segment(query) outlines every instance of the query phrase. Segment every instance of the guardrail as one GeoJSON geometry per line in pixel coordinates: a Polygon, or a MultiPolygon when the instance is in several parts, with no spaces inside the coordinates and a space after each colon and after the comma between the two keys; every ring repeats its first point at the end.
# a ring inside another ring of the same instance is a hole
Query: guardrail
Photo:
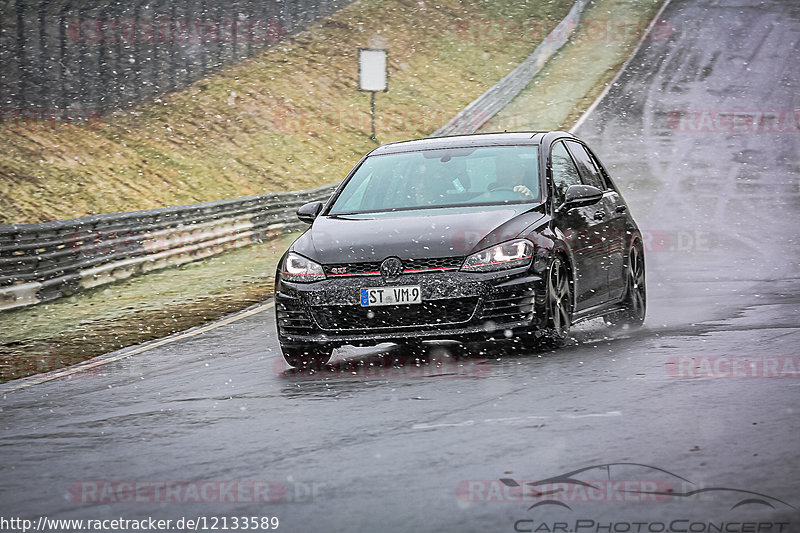
{"type": "Polygon", "coordinates": [[[296,219],[294,212],[301,204],[316,200],[326,200],[336,188],[334,184],[314,189],[290,193],[257,195],[233,199],[140,211],[107,214],[45,223],[0,226],[0,310],[40,303],[82,290],[161,268],[178,265],[265,240],[283,233],[302,229],[308,226],[296,219]]]}
{"type": "MultiPolygon", "coordinates": [[[[0,226],[0,310],[30,305],[50,300],[82,290],[165,267],[179,265],[307,227],[295,218],[294,211],[302,204],[316,200],[326,200],[336,188],[334,184],[315,189],[286,193],[257,195],[241,198],[140,211],[106,214],[47,223],[0,226]]],[[[516,96],[572,34],[587,0],[577,0],[570,12],[525,61],[431,136],[474,132],[516,96]]]]}
{"type": "Polygon", "coordinates": [[[567,42],[577,26],[581,14],[588,0],[576,0],[569,13],[548,35],[532,54],[510,73],[479,97],[468,105],[446,124],[430,136],[435,137],[458,134],[467,134],[475,132],[498,112],[509,103],[528,85],[551,57],[556,52],[567,42]]]}

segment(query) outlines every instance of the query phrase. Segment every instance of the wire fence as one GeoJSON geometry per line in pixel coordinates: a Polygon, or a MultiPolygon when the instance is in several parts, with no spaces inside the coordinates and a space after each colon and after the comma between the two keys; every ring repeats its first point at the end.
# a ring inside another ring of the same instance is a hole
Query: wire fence
{"type": "Polygon", "coordinates": [[[353,0],[144,0],[122,1],[96,0],[7,0],[0,3],[0,108],[6,119],[29,113],[67,110],[98,114],[129,107],[185,87],[227,64],[247,58],[282,39],[305,29],[318,19],[348,4],[353,0]]]}

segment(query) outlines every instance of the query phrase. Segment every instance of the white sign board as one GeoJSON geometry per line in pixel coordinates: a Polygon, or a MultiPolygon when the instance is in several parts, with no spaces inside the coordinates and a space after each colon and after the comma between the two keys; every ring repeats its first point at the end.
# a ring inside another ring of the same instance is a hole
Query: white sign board
{"type": "Polygon", "coordinates": [[[387,74],[386,70],[387,56],[386,50],[382,49],[359,48],[359,89],[365,91],[387,91],[387,74]]]}

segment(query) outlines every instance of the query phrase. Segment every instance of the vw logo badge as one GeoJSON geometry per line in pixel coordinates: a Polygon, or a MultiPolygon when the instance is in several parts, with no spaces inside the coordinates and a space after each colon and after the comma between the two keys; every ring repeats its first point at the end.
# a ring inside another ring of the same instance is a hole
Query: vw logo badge
{"type": "Polygon", "coordinates": [[[382,262],[380,266],[380,272],[383,278],[388,279],[393,279],[399,277],[403,271],[403,267],[402,263],[400,259],[396,257],[389,257],[382,262]]]}

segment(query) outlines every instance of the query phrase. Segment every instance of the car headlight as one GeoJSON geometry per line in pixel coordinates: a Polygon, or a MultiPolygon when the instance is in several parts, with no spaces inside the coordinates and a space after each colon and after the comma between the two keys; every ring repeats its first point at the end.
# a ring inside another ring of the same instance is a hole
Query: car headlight
{"type": "Polygon", "coordinates": [[[284,260],[280,271],[282,280],[293,282],[308,283],[325,279],[325,275],[321,265],[307,258],[293,252],[289,252],[284,260]]]}
{"type": "Polygon", "coordinates": [[[475,253],[467,257],[461,269],[462,271],[483,272],[495,271],[530,265],[533,254],[533,243],[524,239],[519,239],[494,246],[475,253]]]}

